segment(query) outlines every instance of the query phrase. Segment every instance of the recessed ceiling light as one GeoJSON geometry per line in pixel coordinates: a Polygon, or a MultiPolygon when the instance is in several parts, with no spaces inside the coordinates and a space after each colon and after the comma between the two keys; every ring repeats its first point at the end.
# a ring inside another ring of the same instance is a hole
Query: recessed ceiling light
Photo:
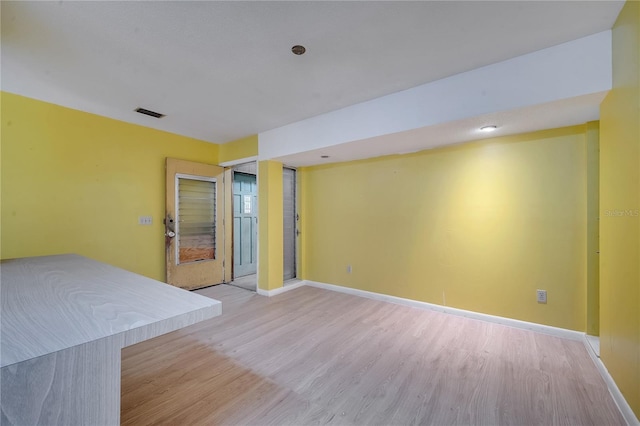
{"type": "Polygon", "coordinates": [[[497,130],[497,126],[495,125],[488,125],[480,128],[480,131],[487,132],[491,132],[497,130]]]}
{"type": "Polygon", "coordinates": [[[306,48],[304,46],[300,45],[294,45],[291,49],[292,52],[296,55],[302,55],[306,52],[306,48]]]}
{"type": "Polygon", "coordinates": [[[329,158],[329,155],[322,155],[321,158],[325,159],[329,158]]]}

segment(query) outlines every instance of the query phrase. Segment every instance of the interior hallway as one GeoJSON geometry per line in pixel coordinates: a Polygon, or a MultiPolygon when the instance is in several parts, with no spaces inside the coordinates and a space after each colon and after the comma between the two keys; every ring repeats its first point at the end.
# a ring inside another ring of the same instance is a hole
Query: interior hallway
{"type": "Polygon", "coordinates": [[[241,277],[234,278],[234,280],[229,284],[243,289],[252,291],[256,293],[257,287],[257,274],[252,274],[241,277]]]}

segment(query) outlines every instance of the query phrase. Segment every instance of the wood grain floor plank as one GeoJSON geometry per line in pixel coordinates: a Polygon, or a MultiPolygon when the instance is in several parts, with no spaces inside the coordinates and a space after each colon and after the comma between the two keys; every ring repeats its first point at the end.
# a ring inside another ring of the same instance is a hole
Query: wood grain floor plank
{"type": "Polygon", "coordinates": [[[625,424],[582,343],[490,323],[411,308],[304,286],[269,299],[235,287],[221,285],[197,291],[222,301],[224,315],[123,350],[122,373],[122,424],[283,425],[331,424],[344,425],[472,424],[611,425],[625,424]]]}

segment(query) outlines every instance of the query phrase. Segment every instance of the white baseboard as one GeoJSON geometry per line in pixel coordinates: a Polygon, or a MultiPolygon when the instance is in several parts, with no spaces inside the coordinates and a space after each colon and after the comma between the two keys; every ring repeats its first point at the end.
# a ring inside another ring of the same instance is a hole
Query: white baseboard
{"type": "Polygon", "coordinates": [[[609,373],[606,367],[592,346],[588,341],[585,334],[584,344],[597,369],[600,373],[607,386],[610,393],[620,412],[629,426],[635,426],[640,425],[640,422],[617,386],[614,380],[609,373]]]}
{"type": "Polygon", "coordinates": [[[275,296],[280,294],[300,287],[306,285],[306,281],[302,280],[292,280],[291,282],[287,282],[281,287],[276,289],[270,290],[265,290],[258,287],[257,290],[257,294],[264,296],[270,297],[275,296]]]}
{"type": "Polygon", "coordinates": [[[440,312],[464,317],[508,326],[537,332],[567,339],[574,340],[583,341],[586,333],[560,328],[507,318],[449,307],[382,294],[329,284],[311,281],[306,281],[306,285],[344,293],[376,300],[388,302],[412,307],[420,309],[440,312]]]}

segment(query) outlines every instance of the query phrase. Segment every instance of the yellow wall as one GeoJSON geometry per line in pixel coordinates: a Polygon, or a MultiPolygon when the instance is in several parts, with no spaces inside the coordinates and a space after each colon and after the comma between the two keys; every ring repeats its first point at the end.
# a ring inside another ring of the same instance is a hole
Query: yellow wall
{"type": "Polygon", "coordinates": [[[613,88],[601,105],[600,162],[600,296],[600,331],[601,357],[611,375],[637,416],[640,416],[640,206],[640,2],[627,1],[613,29],[613,88]]]}
{"type": "Polygon", "coordinates": [[[413,154],[301,169],[305,227],[303,270],[306,279],[576,330],[584,331],[586,322],[587,186],[586,125],[465,144],[413,154]],[[536,289],[548,290],[548,305],[536,304],[536,289]]]}
{"type": "Polygon", "coordinates": [[[248,137],[225,143],[219,146],[219,162],[223,163],[235,160],[243,159],[258,156],[258,135],[253,135],[248,137]]]}
{"type": "Polygon", "coordinates": [[[164,228],[163,224],[165,191],[164,176],[165,156],[216,164],[218,157],[217,145],[118,121],[2,92],[1,212],[1,258],[8,258],[66,253],[76,253],[96,259],[160,280],[165,278],[164,228]],[[139,215],[150,215],[154,218],[151,226],[138,225],[139,215]]]}
{"type": "Polygon", "coordinates": [[[264,290],[272,290],[283,286],[283,182],[282,163],[274,161],[260,161],[258,165],[258,188],[259,206],[258,237],[259,241],[258,266],[258,287],[264,290]]]}
{"type": "Polygon", "coordinates": [[[586,143],[587,165],[587,294],[586,333],[595,336],[599,336],[599,302],[600,298],[599,291],[599,122],[587,122],[586,143]]]}

